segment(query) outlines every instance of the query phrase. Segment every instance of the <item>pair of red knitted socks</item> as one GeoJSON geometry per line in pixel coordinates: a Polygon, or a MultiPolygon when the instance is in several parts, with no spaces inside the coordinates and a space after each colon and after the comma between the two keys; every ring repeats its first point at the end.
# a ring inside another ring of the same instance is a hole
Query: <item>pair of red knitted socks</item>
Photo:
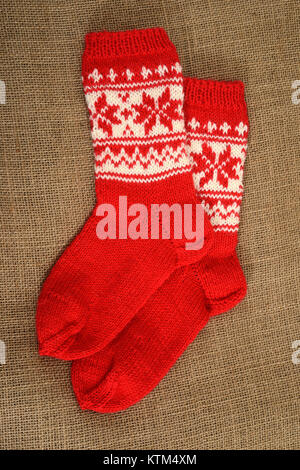
{"type": "Polygon", "coordinates": [[[239,82],[218,82],[183,78],[176,50],[164,30],[156,28],[136,31],[91,33],[87,35],[82,64],[83,86],[89,111],[94,149],[97,205],[81,232],[68,247],[53,268],[40,293],[37,311],[37,329],[40,354],[74,361],[72,365],[72,382],[80,407],[102,412],[114,412],[127,408],[141,399],[155,387],[207,322],[209,317],[229,310],[243,298],[246,292],[246,282],[235,251],[243,187],[242,180],[248,133],[248,122],[243,83],[239,82]],[[134,236],[128,237],[119,203],[125,198],[129,216],[133,217],[143,209],[151,213],[152,204],[184,207],[188,204],[194,214],[200,202],[204,206],[203,245],[201,249],[187,250],[188,238],[185,233],[175,237],[153,237],[151,230],[141,236],[142,216],[134,227],[134,236]],[[106,226],[99,224],[107,215],[106,226]],[[110,228],[113,221],[117,228],[110,228]]]}

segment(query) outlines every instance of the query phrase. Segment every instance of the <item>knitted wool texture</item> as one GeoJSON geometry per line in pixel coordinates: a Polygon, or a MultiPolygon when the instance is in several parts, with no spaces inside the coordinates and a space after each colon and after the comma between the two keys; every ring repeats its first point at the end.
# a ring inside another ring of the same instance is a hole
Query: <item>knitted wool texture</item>
{"type": "Polygon", "coordinates": [[[224,312],[240,301],[246,293],[246,283],[235,252],[241,199],[243,190],[242,180],[247,141],[248,123],[243,84],[239,82],[227,83],[185,79],[185,112],[186,126],[188,130],[187,145],[188,152],[193,164],[193,175],[197,195],[205,207],[215,231],[215,239],[212,249],[199,263],[178,269],[137,314],[129,325],[102,352],[72,363],[72,381],[75,394],[82,409],[89,409],[104,413],[120,411],[138,402],[156,386],[207,322],[210,315],[224,312]]]}
{"type": "Polygon", "coordinates": [[[213,246],[206,257],[199,263],[197,268],[202,286],[210,308],[211,315],[216,315],[227,311],[232,308],[242,300],[246,294],[247,288],[246,281],[235,250],[238,240],[238,233],[240,218],[240,211],[243,193],[243,174],[246,155],[249,126],[246,103],[244,96],[244,86],[242,82],[226,82],[208,81],[188,78],[184,80],[185,102],[185,118],[187,133],[187,152],[190,157],[193,168],[193,176],[197,199],[203,204],[214,231],[213,246]]]}
{"type": "MultiPolygon", "coordinates": [[[[95,156],[95,170],[97,202],[113,205],[118,220],[119,195],[127,196],[128,207],[137,203],[143,203],[148,209],[152,203],[173,205],[175,203],[196,205],[190,162],[185,149],[186,137],[183,112],[183,79],[176,50],[163,29],[156,29],[111,33],[91,33],[86,36],[86,45],[82,62],[83,85],[89,112],[95,156]]],[[[194,263],[207,253],[212,235],[210,225],[206,220],[204,246],[202,250],[185,250],[186,239],[109,239],[101,240],[95,235],[99,220],[96,207],[83,229],[56,263],[44,284],[39,297],[36,322],[40,354],[68,360],[84,357],[103,349],[126,325],[177,267],[194,263]]]]}

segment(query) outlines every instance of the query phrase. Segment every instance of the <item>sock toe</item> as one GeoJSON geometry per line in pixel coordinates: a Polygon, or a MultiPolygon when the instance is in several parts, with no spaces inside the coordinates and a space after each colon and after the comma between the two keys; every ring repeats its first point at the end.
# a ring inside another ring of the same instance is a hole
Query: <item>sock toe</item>
{"type": "Polygon", "coordinates": [[[95,361],[93,356],[86,359],[82,359],[80,363],[76,361],[72,362],[71,377],[73,389],[78,402],[81,409],[86,410],[90,410],[102,413],[106,413],[105,408],[108,403],[112,400],[118,386],[118,372],[114,370],[114,364],[112,358],[108,355],[106,358],[105,356],[101,365],[95,361]],[[97,382],[94,381],[95,376],[94,369],[97,369],[97,382]],[[85,361],[85,366],[83,367],[83,361],[85,361]]]}
{"type": "Polygon", "coordinates": [[[38,303],[36,321],[36,326],[39,344],[39,355],[50,355],[62,359],[66,359],[63,352],[71,338],[79,332],[83,325],[86,317],[84,308],[72,300],[62,296],[53,292],[47,292],[47,295],[40,296],[38,303]]]}

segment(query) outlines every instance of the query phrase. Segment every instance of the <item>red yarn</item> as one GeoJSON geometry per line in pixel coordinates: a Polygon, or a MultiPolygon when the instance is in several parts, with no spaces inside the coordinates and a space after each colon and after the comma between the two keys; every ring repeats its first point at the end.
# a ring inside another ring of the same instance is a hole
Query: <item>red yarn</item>
{"type": "Polygon", "coordinates": [[[41,353],[64,359],[77,359],[72,366],[72,382],[79,406],[104,413],[122,410],[139,401],[156,386],[208,321],[209,316],[224,312],[236,305],[246,293],[246,282],[235,251],[243,189],[242,180],[249,126],[242,82],[220,82],[191,79],[184,80],[185,99],[183,120],[183,78],[175,49],[164,31],[157,29],[113,33],[105,32],[87,34],[82,66],[83,84],[89,111],[95,157],[95,171],[97,203],[110,203],[117,208],[119,195],[127,195],[128,204],[139,202],[149,207],[151,203],[195,203],[195,188],[198,201],[203,204],[206,212],[204,249],[199,252],[185,251],[185,240],[99,240],[96,235],[97,218],[95,209],[83,229],[54,266],[41,291],[37,312],[37,330],[41,353]],[[208,218],[214,231],[214,238],[208,223],[208,218]]]}
{"type": "MultiPolygon", "coordinates": [[[[152,203],[171,205],[175,203],[196,205],[190,162],[185,151],[185,135],[183,109],[183,79],[176,50],[163,30],[159,29],[118,33],[92,33],[87,36],[82,66],[83,86],[89,111],[95,155],[95,170],[97,203],[111,203],[117,210],[120,195],[127,195],[128,205],[142,202],[148,209],[152,203]]],[[[42,289],[39,297],[36,320],[40,354],[68,360],[84,357],[102,349],[120,332],[176,268],[192,263],[203,257],[209,248],[207,241],[212,235],[207,223],[204,248],[197,251],[185,251],[186,239],[150,240],[100,240],[96,235],[96,227],[99,220],[95,209],[81,232],[69,246],[53,268],[42,289]]]]}
{"type": "Polygon", "coordinates": [[[231,82],[223,82],[188,78],[184,80],[185,104],[185,119],[187,135],[187,150],[193,163],[193,177],[198,200],[202,203],[210,219],[214,231],[213,246],[209,253],[198,265],[199,278],[211,310],[211,316],[228,311],[242,300],[246,294],[247,288],[246,281],[235,250],[238,241],[237,237],[240,217],[240,209],[243,193],[243,174],[246,155],[249,126],[247,111],[244,95],[244,85],[241,81],[231,82]]]}
{"type": "Polygon", "coordinates": [[[178,269],[150,299],[123,331],[104,349],[95,355],[72,363],[72,384],[80,407],[103,413],[110,413],[124,410],[139,401],[157,385],[208,321],[209,316],[227,311],[239,302],[246,293],[246,282],[235,251],[242,193],[242,177],[248,130],[248,121],[243,92],[243,84],[239,82],[227,83],[189,79],[185,79],[185,118],[187,133],[187,150],[193,162],[194,183],[199,200],[203,203],[215,230],[215,236],[213,246],[206,256],[196,264],[178,269]]]}

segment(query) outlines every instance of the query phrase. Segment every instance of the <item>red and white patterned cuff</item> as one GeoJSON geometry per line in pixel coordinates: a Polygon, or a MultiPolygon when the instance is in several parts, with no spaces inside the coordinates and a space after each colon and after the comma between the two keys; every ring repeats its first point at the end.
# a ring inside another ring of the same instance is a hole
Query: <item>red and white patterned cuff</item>
{"type": "Polygon", "coordinates": [[[209,80],[184,79],[185,98],[184,102],[185,114],[185,121],[187,133],[187,150],[193,169],[194,184],[198,198],[203,204],[213,227],[216,232],[237,233],[239,225],[239,215],[243,192],[243,172],[246,155],[249,126],[246,103],[244,96],[244,86],[242,82],[220,82],[209,80]]]}
{"type": "Polygon", "coordinates": [[[183,102],[183,77],[176,50],[163,29],[156,28],[113,33],[109,32],[92,33],[86,36],[86,48],[83,56],[82,69],[83,86],[89,111],[95,155],[95,171],[96,179],[116,180],[124,182],[139,182],[148,183],[191,171],[190,163],[185,150],[186,135],[184,125],[183,102]]]}

